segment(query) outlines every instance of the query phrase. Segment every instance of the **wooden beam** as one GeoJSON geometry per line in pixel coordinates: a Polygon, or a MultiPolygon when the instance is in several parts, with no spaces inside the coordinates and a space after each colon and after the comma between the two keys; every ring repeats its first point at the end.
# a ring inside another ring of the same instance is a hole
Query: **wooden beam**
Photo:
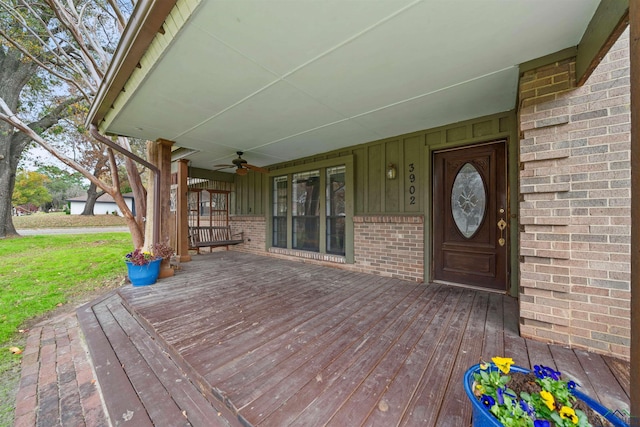
{"type": "Polygon", "coordinates": [[[176,250],[181,262],[186,262],[191,260],[188,248],[188,173],[188,159],[182,159],[178,161],[178,185],[176,199],[177,246],[176,250]]]}
{"type": "Polygon", "coordinates": [[[577,56],[577,47],[574,46],[536,59],[525,62],[519,65],[519,71],[521,75],[527,71],[535,70],[535,69],[551,64],[562,61],[566,59],[573,58],[577,56]]]}
{"type": "Polygon", "coordinates": [[[627,26],[629,19],[629,0],[602,0],[594,15],[589,23],[581,40],[578,46],[578,53],[576,59],[576,71],[577,85],[580,86],[585,83],[588,78],[627,26]]]}
{"type": "Polygon", "coordinates": [[[631,234],[631,342],[630,358],[631,382],[632,386],[630,391],[631,395],[630,403],[631,415],[630,425],[636,427],[640,426],[640,196],[640,68],[640,0],[630,0],[630,24],[630,67],[631,117],[631,234]]]}
{"type": "Polygon", "coordinates": [[[160,206],[161,212],[160,216],[161,226],[161,242],[166,243],[170,241],[175,227],[175,219],[171,218],[170,204],[171,182],[171,147],[175,142],[161,138],[157,140],[158,148],[157,155],[158,157],[157,164],[161,172],[161,177],[160,181],[161,189],[160,188],[161,196],[160,206]]]}

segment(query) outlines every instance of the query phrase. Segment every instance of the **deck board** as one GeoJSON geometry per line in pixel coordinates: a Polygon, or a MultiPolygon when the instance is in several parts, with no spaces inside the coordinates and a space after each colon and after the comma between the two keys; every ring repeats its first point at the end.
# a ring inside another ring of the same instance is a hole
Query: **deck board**
{"type": "Polygon", "coordinates": [[[195,256],[177,275],[146,288],[125,287],[119,291],[126,309],[132,312],[192,379],[209,399],[219,398],[246,426],[326,425],[331,426],[469,426],[472,408],[463,393],[462,376],[467,367],[496,355],[512,356],[519,365],[542,364],[566,371],[567,376],[586,381],[585,389],[602,380],[605,387],[598,399],[608,392],[613,409],[628,409],[628,363],[521,338],[518,334],[518,301],[507,296],[440,284],[419,284],[384,277],[351,272],[304,263],[227,251],[195,256]]]}
{"type": "Polygon", "coordinates": [[[103,299],[83,306],[78,311],[78,318],[83,330],[97,376],[101,378],[100,387],[104,396],[108,401],[107,410],[112,421],[117,424],[125,413],[132,425],[144,427],[153,425],[151,420],[137,394],[131,384],[124,370],[120,369],[120,362],[110,342],[102,332],[103,325],[99,323],[91,306],[101,304],[103,299]]]}
{"type": "MultiPolygon", "coordinates": [[[[137,349],[144,360],[148,365],[154,376],[166,391],[165,400],[158,404],[162,406],[161,419],[156,424],[164,424],[179,425],[186,420],[192,425],[199,426],[207,425],[211,426],[216,425],[219,411],[197,391],[173,361],[157,351],[158,347],[140,325],[118,301],[107,305],[109,310],[137,349]],[[166,415],[168,399],[175,401],[176,412],[169,416],[166,415]]],[[[152,399],[157,400],[158,395],[154,394],[152,399]]],[[[228,425],[223,422],[218,425],[228,425]]]]}
{"type": "Polygon", "coordinates": [[[179,408],[172,399],[149,365],[145,361],[143,356],[138,350],[129,344],[129,337],[115,318],[109,306],[113,307],[113,303],[97,307],[94,311],[98,319],[104,327],[111,329],[109,339],[115,348],[130,347],[130,351],[118,351],[118,357],[122,366],[141,400],[146,403],[145,408],[155,426],[166,420],[173,425],[188,425],[187,421],[181,414],[179,408]],[[153,402],[162,402],[162,406],[149,403],[153,402]]]}
{"type": "Polygon", "coordinates": [[[628,395],[623,389],[601,356],[583,351],[576,351],[575,353],[580,361],[586,376],[591,380],[594,385],[595,397],[601,401],[606,407],[614,409],[619,409],[624,406],[627,401],[628,395]]]}
{"type": "MultiPolygon", "coordinates": [[[[384,313],[382,318],[371,316],[362,319],[363,323],[360,328],[352,330],[350,334],[344,334],[328,352],[323,349],[315,355],[308,367],[298,370],[297,375],[288,377],[288,382],[280,384],[279,390],[290,390],[294,384],[305,383],[302,387],[282,405],[277,408],[277,412],[269,416],[267,425],[286,425],[296,419],[306,410],[308,418],[309,411],[315,411],[313,404],[336,396],[331,390],[338,390],[343,397],[346,392],[341,390],[342,386],[353,390],[361,377],[360,369],[370,368],[386,350],[395,336],[401,331],[417,308],[413,302],[406,299],[384,313]]],[[[266,416],[276,403],[265,394],[253,404],[258,413],[266,416]]],[[[336,407],[328,407],[327,411],[335,412],[336,407]]]]}
{"type": "Polygon", "coordinates": [[[504,355],[504,315],[503,302],[504,296],[493,293],[489,295],[489,303],[487,311],[487,317],[485,325],[485,330],[483,343],[482,356],[483,360],[488,361],[496,355],[500,356],[504,355]]]}
{"type": "Polygon", "coordinates": [[[143,426],[160,425],[183,426],[240,427],[237,419],[226,411],[221,403],[207,400],[184,373],[122,304],[121,298],[117,295],[112,295],[89,306],[82,307],[78,314],[93,358],[99,383],[113,424],[143,426]]]}
{"type": "Polygon", "coordinates": [[[550,349],[558,371],[562,372],[563,379],[568,380],[572,380],[576,382],[580,385],[580,390],[586,394],[592,396],[596,396],[594,387],[598,384],[592,384],[589,378],[583,378],[584,370],[575,352],[567,348],[559,346],[552,346],[550,349]]]}
{"type": "MultiPolygon", "coordinates": [[[[433,357],[429,359],[428,365],[423,366],[420,381],[406,406],[402,422],[409,425],[434,425],[441,405],[445,398],[446,386],[452,373],[470,312],[469,308],[473,301],[474,291],[464,289],[457,303],[456,308],[452,311],[449,323],[444,329],[444,334],[435,346],[433,357]]],[[[433,342],[429,341],[422,342],[425,347],[432,346],[433,342]]]]}
{"type": "Polygon", "coordinates": [[[483,336],[489,301],[489,293],[476,293],[472,311],[468,320],[467,324],[452,372],[447,384],[446,394],[447,398],[443,403],[438,414],[438,419],[434,425],[441,426],[463,426],[471,417],[471,408],[467,403],[467,399],[462,382],[460,378],[469,367],[481,361],[482,348],[478,344],[479,337],[483,336]]]}
{"type": "MultiPolygon", "coordinates": [[[[312,369],[318,369],[317,365],[323,357],[322,352],[328,353],[327,346],[333,346],[340,350],[348,345],[351,339],[348,333],[357,330],[362,330],[364,324],[386,302],[376,293],[368,293],[366,297],[358,299],[361,304],[353,304],[357,301],[351,301],[350,305],[359,309],[355,311],[346,311],[342,305],[332,307],[323,314],[295,328],[294,333],[283,335],[275,342],[278,348],[271,348],[273,343],[269,343],[267,351],[272,350],[267,358],[263,358],[248,370],[243,370],[242,374],[256,379],[258,383],[251,394],[261,394],[279,382],[284,380],[292,372],[297,369],[307,369],[305,361],[314,358],[312,369]],[[327,322],[331,316],[339,316],[333,323],[327,322]],[[285,347],[286,351],[278,351],[285,347]]],[[[220,382],[227,388],[232,389],[247,381],[235,372],[232,378],[220,382]]],[[[217,371],[211,377],[214,382],[217,371]]],[[[421,291],[417,289],[411,293],[421,291]]],[[[242,358],[253,357],[247,355],[242,358]]],[[[410,292],[407,297],[411,296],[410,292]]]]}
{"type": "Polygon", "coordinates": [[[394,381],[403,381],[401,370],[410,354],[415,350],[423,336],[423,332],[427,329],[429,324],[434,318],[433,314],[438,307],[436,300],[432,298],[422,309],[410,326],[388,350],[388,353],[363,380],[357,389],[349,396],[348,405],[342,404],[337,412],[331,419],[331,423],[337,425],[361,425],[369,416],[372,409],[380,406],[383,401],[382,406],[390,404],[381,397],[394,381]]]}
{"type": "Polygon", "coordinates": [[[630,368],[629,363],[622,361],[622,360],[607,356],[603,356],[603,359],[608,366],[614,376],[619,383],[623,390],[627,395],[627,399],[631,396],[629,394],[630,388],[630,368]]]}

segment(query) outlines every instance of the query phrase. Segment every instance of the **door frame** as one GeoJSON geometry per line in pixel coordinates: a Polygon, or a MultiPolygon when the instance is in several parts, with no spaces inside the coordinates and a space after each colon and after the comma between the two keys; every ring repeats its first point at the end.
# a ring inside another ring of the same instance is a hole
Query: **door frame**
{"type": "Polygon", "coordinates": [[[505,293],[518,297],[517,274],[517,265],[514,265],[514,259],[517,259],[518,226],[517,215],[517,207],[513,205],[518,201],[511,199],[511,190],[517,183],[517,176],[513,180],[511,174],[513,161],[517,161],[517,149],[510,151],[510,138],[506,136],[456,145],[450,145],[427,146],[425,152],[425,169],[427,174],[426,199],[428,203],[428,226],[425,226],[425,234],[429,233],[425,238],[425,258],[425,279],[425,283],[433,283],[434,279],[435,261],[434,214],[434,191],[433,187],[434,181],[434,153],[461,150],[468,148],[498,143],[504,144],[505,154],[506,202],[507,239],[506,262],[506,289],[498,291],[461,284],[456,285],[493,292],[505,293]]]}

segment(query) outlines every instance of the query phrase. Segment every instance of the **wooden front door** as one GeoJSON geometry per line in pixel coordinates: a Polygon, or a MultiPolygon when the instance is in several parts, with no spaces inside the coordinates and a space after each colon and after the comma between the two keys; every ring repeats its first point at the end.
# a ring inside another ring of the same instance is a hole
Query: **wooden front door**
{"type": "Polygon", "coordinates": [[[507,206],[506,141],[500,141],[458,149],[436,152],[433,157],[433,237],[433,252],[434,256],[433,273],[434,280],[477,286],[498,290],[507,290],[507,248],[508,244],[507,215],[507,206]]]}

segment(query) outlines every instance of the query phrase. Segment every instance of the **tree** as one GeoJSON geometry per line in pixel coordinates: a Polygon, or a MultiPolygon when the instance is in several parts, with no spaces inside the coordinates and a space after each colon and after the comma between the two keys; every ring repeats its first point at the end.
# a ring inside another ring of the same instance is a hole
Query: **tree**
{"type": "MultiPolygon", "coordinates": [[[[45,210],[56,209],[60,209],[66,204],[66,200],[71,197],[75,197],[86,191],[83,178],[78,172],[69,172],[53,165],[39,167],[37,171],[48,179],[43,184],[51,196],[51,200],[45,208],[45,210]]],[[[14,190],[14,194],[19,186],[16,182],[16,190],[14,190]]]]}
{"type": "MultiPolygon", "coordinates": [[[[11,219],[12,209],[11,203],[18,164],[23,152],[31,140],[28,135],[15,131],[10,124],[0,121],[0,237],[13,234],[17,234],[11,219]]],[[[36,64],[30,61],[23,61],[23,55],[18,51],[2,44],[0,50],[0,96],[9,111],[17,111],[21,106],[20,95],[29,84],[36,85],[38,68],[36,64]]],[[[41,132],[51,127],[67,112],[70,105],[74,102],[73,98],[69,98],[54,106],[43,109],[44,113],[38,118],[32,121],[26,126],[33,131],[37,130],[41,132]]]]}
{"type": "MultiPolygon", "coordinates": [[[[104,180],[94,175],[95,169],[89,170],[78,161],[57,150],[47,137],[45,123],[35,127],[28,121],[29,111],[18,101],[24,101],[30,93],[37,95],[47,91],[35,84],[39,77],[50,85],[55,84],[55,90],[48,90],[49,98],[54,97],[58,98],[54,108],[47,109],[55,123],[62,117],[86,111],[105,73],[118,36],[124,27],[124,15],[119,2],[112,0],[75,1],[49,0],[40,3],[24,0],[0,0],[0,36],[5,42],[2,48],[4,52],[10,52],[16,63],[29,64],[24,68],[30,72],[7,93],[0,92],[0,121],[6,122],[1,130],[8,135],[19,135],[26,143],[31,139],[49,152],[66,165],[81,173],[95,187],[111,195],[122,212],[129,227],[135,247],[141,247],[144,241],[144,228],[143,219],[146,214],[146,195],[136,164],[127,158],[124,162],[136,202],[136,217],[128,208],[119,190],[118,161],[112,149],[105,150],[110,179],[104,180]],[[33,92],[23,91],[28,82],[33,86],[33,92]]],[[[13,190],[17,161],[24,150],[23,146],[11,152],[16,164],[4,164],[0,160],[0,189],[0,195],[13,190]]],[[[4,216],[0,206],[0,238],[15,232],[10,216],[4,216]]],[[[131,152],[129,141],[125,138],[117,138],[117,144],[131,152]]],[[[0,144],[9,146],[8,142],[0,139],[0,144]]]]}
{"type": "Polygon", "coordinates": [[[52,198],[45,185],[49,179],[44,175],[40,173],[32,171],[20,171],[16,177],[16,187],[13,193],[12,202],[15,206],[26,205],[40,206],[52,200],[52,198]]]}

